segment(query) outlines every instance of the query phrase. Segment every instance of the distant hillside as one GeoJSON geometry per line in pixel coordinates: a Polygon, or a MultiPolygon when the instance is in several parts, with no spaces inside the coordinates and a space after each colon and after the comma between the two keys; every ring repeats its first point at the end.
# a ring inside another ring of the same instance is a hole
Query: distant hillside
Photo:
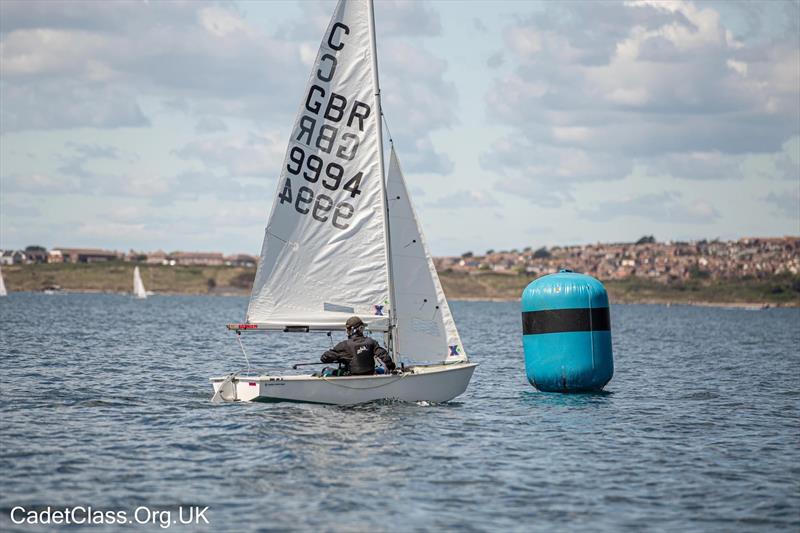
{"type": "MultiPolygon", "coordinates": [[[[740,304],[763,304],[800,307],[800,276],[784,274],[763,279],[716,280],[706,279],[696,279],[668,284],[656,281],[633,277],[622,280],[612,280],[603,282],[613,303],[740,304]]],[[[443,272],[439,275],[448,298],[463,299],[501,299],[506,300],[519,299],[523,290],[535,277],[489,273],[475,274],[443,272]]]]}
{"type": "MultiPolygon", "coordinates": [[[[40,291],[48,287],[57,286],[66,291],[126,293],[132,291],[133,270],[136,264],[118,261],[103,263],[49,263],[6,266],[2,269],[8,291],[40,291]]],[[[159,293],[202,294],[249,294],[256,268],[217,266],[178,266],[144,265],[139,266],[146,290],[159,293]]]]}
{"type": "MultiPolygon", "coordinates": [[[[705,278],[694,279],[666,284],[638,277],[604,282],[613,303],[649,303],[740,304],[764,304],[786,306],[800,306],[800,275],[781,274],[759,279],[716,280],[705,278]]],[[[127,293],[131,292],[134,263],[115,261],[110,263],[71,264],[67,263],[16,265],[3,267],[2,271],[9,291],[39,291],[56,285],[66,291],[127,293]]],[[[249,294],[256,268],[221,266],[193,267],[183,266],[139,265],[147,291],[169,294],[249,294]]],[[[448,271],[439,273],[447,298],[517,300],[523,289],[535,276],[491,273],[461,273],[448,271]]]]}

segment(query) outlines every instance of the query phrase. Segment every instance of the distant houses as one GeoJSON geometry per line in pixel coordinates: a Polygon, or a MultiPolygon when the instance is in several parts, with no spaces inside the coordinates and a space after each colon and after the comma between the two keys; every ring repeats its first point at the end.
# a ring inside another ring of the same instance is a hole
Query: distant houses
{"type": "Polygon", "coordinates": [[[657,242],[651,235],[634,243],[597,244],[540,248],[533,253],[530,247],[522,251],[488,251],[483,257],[468,252],[459,257],[441,257],[435,259],[437,270],[459,272],[476,275],[492,272],[497,274],[537,276],[553,273],[565,268],[594,276],[602,280],[619,280],[637,277],[650,279],[664,283],[692,279],[733,279],[745,277],[761,278],[773,275],[789,274],[800,275],[800,237],[766,238],[745,238],[734,241],[657,242]]]}
{"type": "Polygon", "coordinates": [[[4,250],[0,256],[0,265],[7,265],[20,264],[26,262],[26,257],[24,251],[14,250],[4,250]]]}
{"type": "MultiPolygon", "coordinates": [[[[483,256],[468,252],[456,257],[438,257],[433,259],[437,270],[473,275],[494,274],[500,275],[537,277],[566,268],[605,280],[644,278],[664,283],[694,279],[732,279],[749,277],[758,278],[784,274],[800,275],[800,237],[764,238],[744,238],[734,241],[658,242],[650,235],[634,243],[618,243],[544,247],[505,251],[488,250],[483,256]]],[[[215,267],[228,266],[250,268],[257,266],[259,258],[244,254],[224,255],[219,252],[152,251],[148,252],[131,250],[127,253],[104,249],[55,247],[49,251],[41,246],[33,245],[21,250],[0,250],[0,262],[3,266],[27,263],[97,263],[118,261],[152,265],[187,267],[215,267]]]]}
{"type": "Polygon", "coordinates": [[[243,267],[247,267],[249,268],[257,266],[258,258],[256,257],[244,254],[236,254],[238,255],[227,256],[225,259],[225,265],[232,266],[243,267]]]}
{"type": "Polygon", "coordinates": [[[32,245],[25,248],[24,253],[26,258],[26,262],[31,263],[41,263],[47,261],[47,256],[48,252],[44,247],[36,245],[32,245]]]}
{"type": "Polygon", "coordinates": [[[171,261],[175,261],[175,264],[183,266],[220,266],[224,264],[224,257],[222,253],[210,252],[211,253],[201,252],[174,252],[167,258],[171,261]]]}
{"type": "Polygon", "coordinates": [[[114,261],[122,259],[123,254],[118,252],[92,248],[54,248],[48,255],[48,262],[55,263],[59,262],[70,263],[96,263],[114,261]]]}
{"type": "Polygon", "coordinates": [[[145,254],[145,263],[153,265],[168,265],[169,263],[168,255],[162,250],[158,250],[158,251],[145,254]]]}
{"type": "Polygon", "coordinates": [[[237,254],[226,256],[218,252],[186,252],[178,251],[169,253],[159,250],[152,252],[139,252],[132,250],[127,253],[111,250],[92,248],[78,248],[56,247],[50,250],[40,246],[29,246],[22,250],[0,250],[0,265],[7,265],[41,263],[101,263],[115,261],[142,263],[150,265],[183,266],[222,266],[255,267],[258,261],[257,257],[244,254],[237,254]]]}

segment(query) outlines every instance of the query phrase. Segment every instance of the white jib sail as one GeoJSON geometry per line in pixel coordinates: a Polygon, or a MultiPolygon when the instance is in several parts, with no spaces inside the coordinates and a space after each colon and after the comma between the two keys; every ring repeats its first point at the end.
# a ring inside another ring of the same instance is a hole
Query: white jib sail
{"type": "Polygon", "coordinates": [[[349,316],[358,315],[374,329],[386,328],[389,297],[381,174],[379,168],[378,114],[374,108],[376,90],[373,75],[368,2],[340,0],[322,41],[292,132],[265,233],[261,255],[245,320],[261,327],[281,329],[288,326],[341,329],[349,316]]]}
{"type": "Polygon", "coordinates": [[[387,192],[389,203],[391,241],[395,291],[395,302],[397,330],[396,350],[401,361],[454,362],[467,359],[465,352],[423,235],[395,152],[392,147],[388,176],[387,192]]]}
{"type": "Polygon", "coordinates": [[[139,268],[137,265],[134,269],[133,278],[133,295],[137,298],[143,299],[146,298],[146,292],[140,273],[139,268]]]}
{"type": "Polygon", "coordinates": [[[5,285],[2,273],[2,270],[0,270],[0,297],[6,296],[7,295],[7,291],[5,285]]]}

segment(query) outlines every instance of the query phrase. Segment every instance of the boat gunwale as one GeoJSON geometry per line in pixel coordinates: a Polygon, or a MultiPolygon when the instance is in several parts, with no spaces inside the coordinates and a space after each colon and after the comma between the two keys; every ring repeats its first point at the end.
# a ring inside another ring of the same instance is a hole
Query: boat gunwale
{"type": "MultiPolygon", "coordinates": [[[[318,380],[325,381],[333,379],[337,381],[342,380],[356,380],[388,378],[404,378],[414,376],[419,376],[428,375],[451,371],[477,367],[480,363],[468,362],[461,363],[441,364],[436,365],[424,366],[418,365],[419,368],[424,368],[426,369],[418,372],[406,372],[399,374],[378,374],[354,376],[316,376],[309,374],[300,374],[280,376],[265,374],[261,374],[256,376],[248,375],[238,375],[234,377],[232,381],[278,382],[281,381],[307,381],[318,380]],[[442,368],[430,368],[433,366],[442,368]]],[[[224,381],[228,376],[208,378],[210,382],[215,383],[224,381]]]]}

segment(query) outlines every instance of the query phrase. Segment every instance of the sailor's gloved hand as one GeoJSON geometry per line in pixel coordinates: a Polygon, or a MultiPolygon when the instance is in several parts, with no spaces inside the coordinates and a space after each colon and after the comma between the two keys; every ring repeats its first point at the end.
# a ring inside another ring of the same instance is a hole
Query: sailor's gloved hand
{"type": "Polygon", "coordinates": [[[388,372],[392,372],[395,370],[396,366],[394,362],[392,361],[390,361],[385,364],[388,372]]]}

